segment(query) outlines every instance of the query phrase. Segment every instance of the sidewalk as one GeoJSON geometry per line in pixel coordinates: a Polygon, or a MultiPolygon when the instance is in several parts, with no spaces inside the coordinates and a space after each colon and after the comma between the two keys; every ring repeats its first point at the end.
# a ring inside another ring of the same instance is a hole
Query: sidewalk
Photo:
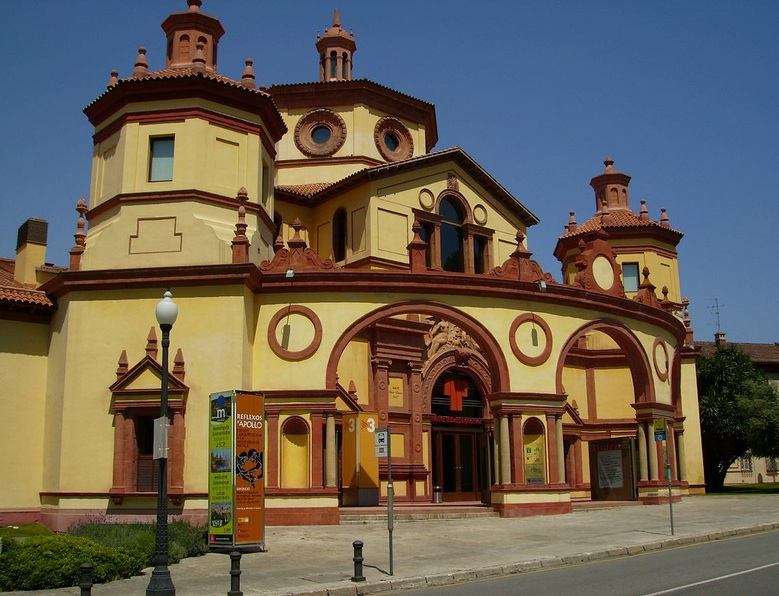
{"type": "MultiPolygon", "coordinates": [[[[300,594],[331,596],[364,594],[452,583],[470,578],[519,572],[537,568],[631,554],[677,545],[712,540],[737,534],[779,529],[779,495],[689,497],[673,505],[674,535],[671,534],[669,505],[631,506],[576,511],[571,514],[522,518],[473,518],[404,522],[396,522],[393,530],[394,574],[390,577],[387,522],[358,525],[286,527],[267,527],[266,533],[267,552],[243,555],[241,563],[241,590],[245,596],[300,594]],[[350,580],[354,572],[352,541],[362,540],[365,582],[355,583],[350,580]]],[[[185,560],[170,568],[177,596],[224,595],[230,590],[230,561],[227,555],[210,554],[185,560]]],[[[143,596],[150,577],[145,575],[104,585],[94,585],[92,595],[143,596]]],[[[33,595],[56,594],[79,595],[79,588],[11,593],[33,595]]]]}

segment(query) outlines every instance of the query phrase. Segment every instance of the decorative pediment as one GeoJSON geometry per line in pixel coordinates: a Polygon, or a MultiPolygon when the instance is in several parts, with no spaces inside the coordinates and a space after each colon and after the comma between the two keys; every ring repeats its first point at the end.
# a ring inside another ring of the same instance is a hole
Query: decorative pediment
{"type": "Polygon", "coordinates": [[[312,249],[307,247],[305,240],[301,238],[300,231],[303,226],[300,220],[296,218],[293,222],[294,236],[287,242],[288,248],[279,248],[271,261],[264,261],[259,265],[262,272],[285,272],[292,268],[295,272],[317,270],[333,270],[337,268],[331,259],[322,260],[318,254],[312,249]]]}
{"type": "Polygon", "coordinates": [[[533,254],[524,247],[524,243],[525,235],[519,230],[516,235],[517,247],[507,260],[502,265],[492,269],[488,274],[499,278],[512,279],[527,282],[536,282],[543,281],[548,284],[554,284],[556,283],[551,274],[544,272],[539,264],[535,260],[529,259],[533,254]]]}
{"type": "MultiPolygon", "coordinates": [[[[149,401],[150,405],[158,401],[161,387],[162,367],[157,361],[157,341],[155,328],[152,327],[147,338],[146,355],[133,366],[129,368],[126,349],[122,351],[118,362],[117,379],[109,388],[115,403],[130,401],[149,401]]],[[[184,360],[180,348],[175,354],[173,371],[168,375],[168,391],[171,399],[181,403],[186,397],[190,388],[184,383],[184,360]]]]}

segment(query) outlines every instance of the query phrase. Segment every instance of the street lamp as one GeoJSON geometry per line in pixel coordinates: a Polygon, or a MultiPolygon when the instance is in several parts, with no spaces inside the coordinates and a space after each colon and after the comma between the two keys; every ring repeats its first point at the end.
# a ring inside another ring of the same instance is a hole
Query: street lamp
{"type": "Polygon", "coordinates": [[[168,289],[156,307],[156,317],[162,333],[162,366],[161,381],[160,416],[155,427],[155,457],[159,462],[159,480],[157,510],[155,564],[146,592],[147,596],[158,595],[166,595],[175,596],[175,590],[168,566],[168,517],[167,472],[168,388],[168,367],[169,335],[178,313],[178,306],[173,302],[171,293],[168,289]]]}

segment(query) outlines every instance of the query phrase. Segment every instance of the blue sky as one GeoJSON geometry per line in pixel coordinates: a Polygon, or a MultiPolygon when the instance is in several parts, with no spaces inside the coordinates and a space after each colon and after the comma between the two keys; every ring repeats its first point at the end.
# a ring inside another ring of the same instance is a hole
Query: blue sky
{"type": "MultiPolygon", "coordinates": [[[[367,78],[437,105],[439,149],[460,146],[542,220],[529,231],[529,248],[543,268],[560,280],[560,267],[551,252],[572,210],[581,224],[596,211],[589,180],[603,171],[603,158],[613,156],[616,169],[631,175],[630,198],[635,212],[644,198],[653,219],[659,219],[661,207],[667,208],[672,227],[686,233],[679,247],[683,295],[690,297],[692,322],[697,340],[711,340],[718,326],[713,304],[718,303],[720,325],[732,342],[779,342],[777,283],[779,201],[775,173],[779,167],[779,3],[772,1],[657,1],[649,2],[402,0],[387,2],[356,0],[262,2],[258,0],[204,0],[203,11],[220,19],[226,31],[219,48],[219,73],[239,79],[246,59],[253,58],[258,83],[267,85],[318,80],[316,34],[330,24],[334,7],[340,10],[342,25],[356,34],[355,78],[367,78]]],[[[185,0],[135,0],[128,2],[96,0],[32,0],[24,2],[0,1],[0,81],[0,206],[0,256],[13,257],[18,227],[30,216],[49,220],[48,261],[66,266],[76,224],[75,203],[89,192],[92,129],[81,110],[104,90],[112,68],[129,77],[140,45],[146,46],[151,70],[164,68],[165,37],[159,25],[169,13],[187,9],[185,0]]]]}

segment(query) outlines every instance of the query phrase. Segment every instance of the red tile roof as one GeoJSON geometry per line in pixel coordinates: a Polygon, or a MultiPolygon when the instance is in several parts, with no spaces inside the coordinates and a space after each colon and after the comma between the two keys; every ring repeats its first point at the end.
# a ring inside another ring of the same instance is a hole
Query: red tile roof
{"type": "Polygon", "coordinates": [[[53,303],[48,297],[45,292],[29,288],[14,279],[14,274],[15,260],[4,258],[0,258],[0,304],[34,305],[48,307],[52,307],[53,303]]]}
{"type": "MultiPolygon", "coordinates": [[[[734,346],[749,356],[753,363],[760,365],[779,365],[779,343],[751,343],[727,342],[726,346],[734,346]]],[[[715,342],[702,342],[696,341],[695,345],[701,347],[701,353],[706,356],[710,356],[715,352],[716,348],[715,342]]]]}
{"type": "Polygon", "coordinates": [[[656,227],[666,229],[675,234],[682,235],[679,231],[664,226],[658,222],[647,218],[642,218],[631,211],[626,209],[615,209],[609,211],[606,217],[606,222],[603,221],[606,214],[597,214],[578,226],[572,231],[568,231],[559,238],[566,238],[573,237],[602,229],[607,230],[614,228],[645,228],[656,227]]]}

